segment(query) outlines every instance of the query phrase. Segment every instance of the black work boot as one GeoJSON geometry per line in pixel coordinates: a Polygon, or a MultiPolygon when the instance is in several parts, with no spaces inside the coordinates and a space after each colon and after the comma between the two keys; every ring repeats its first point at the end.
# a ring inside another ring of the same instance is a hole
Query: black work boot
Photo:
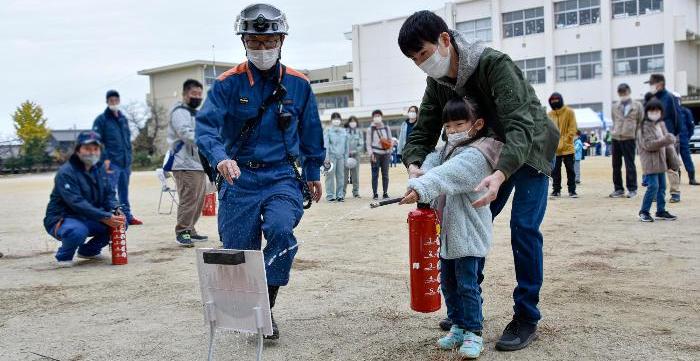
{"type": "Polygon", "coordinates": [[[690,185],[700,185],[700,183],[697,182],[695,178],[695,173],[694,171],[692,172],[688,172],[689,182],[690,185]]]}
{"type": "Polygon", "coordinates": [[[533,324],[526,323],[515,319],[513,319],[506,327],[499,341],[496,343],[495,348],[500,351],[513,351],[522,349],[528,346],[537,336],[536,332],[537,326],[533,324]]]}
{"type": "Polygon", "coordinates": [[[279,286],[268,286],[268,292],[270,308],[271,312],[272,328],[273,334],[264,336],[265,339],[271,340],[275,340],[279,339],[279,331],[272,312],[272,308],[274,307],[277,295],[279,290],[279,286]]]}

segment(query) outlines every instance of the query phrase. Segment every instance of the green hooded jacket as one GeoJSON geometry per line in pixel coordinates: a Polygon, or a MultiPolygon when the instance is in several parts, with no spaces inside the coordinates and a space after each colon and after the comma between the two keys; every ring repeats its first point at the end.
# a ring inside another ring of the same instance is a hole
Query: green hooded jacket
{"type": "Polygon", "coordinates": [[[420,107],[418,121],[408,139],[403,151],[403,162],[407,167],[411,164],[421,165],[427,155],[434,150],[442,130],[442,109],[450,99],[459,96],[466,96],[476,103],[480,113],[493,127],[491,136],[505,143],[495,170],[501,170],[508,178],[526,163],[549,177],[551,174],[551,163],[554,158],[559,138],[559,131],[549,118],[531,86],[509,56],[491,48],[485,47],[481,42],[471,42],[458,31],[451,31],[452,43],[459,56],[459,65],[456,82],[448,78],[434,79],[428,76],[426,89],[420,107]]]}

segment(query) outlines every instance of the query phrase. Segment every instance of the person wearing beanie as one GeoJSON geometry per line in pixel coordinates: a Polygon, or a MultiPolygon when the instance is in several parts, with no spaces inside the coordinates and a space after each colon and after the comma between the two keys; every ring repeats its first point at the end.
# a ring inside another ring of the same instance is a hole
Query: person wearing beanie
{"type": "Polygon", "coordinates": [[[568,191],[571,198],[577,198],[575,177],[576,179],[576,174],[574,169],[575,155],[574,140],[576,137],[577,125],[574,111],[565,105],[562,95],[556,92],[549,97],[549,103],[552,109],[548,115],[560,131],[560,137],[556,152],[556,160],[553,175],[553,191],[551,196],[555,197],[559,197],[561,192],[561,167],[563,162],[566,170],[568,191]]]}

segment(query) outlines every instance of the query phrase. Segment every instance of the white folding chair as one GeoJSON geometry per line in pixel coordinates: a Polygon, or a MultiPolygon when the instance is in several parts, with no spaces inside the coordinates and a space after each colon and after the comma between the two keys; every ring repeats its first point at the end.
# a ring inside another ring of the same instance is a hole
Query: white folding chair
{"type": "Polygon", "coordinates": [[[171,187],[168,183],[167,179],[172,177],[168,174],[161,168],[157,168],[155,172],[161,184],[161,189],[157,211],[158,214],[165,215],[171,215],[173,208],[173,206],[178,204],[177,198],[177,191],[174,186],[171,187]],[[163,193],[167,193],[171,199],[170,207],[168,212],[163,212],[161,206],[162,206],[163,193]]]}

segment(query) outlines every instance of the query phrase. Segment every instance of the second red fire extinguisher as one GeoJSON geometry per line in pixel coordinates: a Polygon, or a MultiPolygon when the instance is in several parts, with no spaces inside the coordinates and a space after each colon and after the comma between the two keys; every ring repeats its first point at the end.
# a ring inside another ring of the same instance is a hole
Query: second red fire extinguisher
{"type": "Polygon", "coordinates": [[[202,209],[202,215],[205,216],[216,216],[216,205],[217,201],[216,198],[216,194],[214,191],[213,193],[209,193],[205,195],[204,201],[204,205],[202,209]]]}
{"type": "MultiPolygon", "coordinates": [[[[112,265],[126,265],[128,261],[126,243],[126,228],[124,224],[117,227],[113,227],[111,230],[110,239],[110,245],[112,256],[112,265]]],[[[113,212],[114,214],[119,216],[124,217],[123,213],[122,213],[120,208],[116,208],[113,212]]]]}
{"type": "Polygon", "coordinates": [[[410,212],[408,216],[409,236],[410,281],[411,307],[414,311],[426,313],[438,311],[441,306],[439,265],[440,239],[440,228],[439,221],[436,211],[430,208],[428,204],[419,203],[418,208],[410,212]]]}

